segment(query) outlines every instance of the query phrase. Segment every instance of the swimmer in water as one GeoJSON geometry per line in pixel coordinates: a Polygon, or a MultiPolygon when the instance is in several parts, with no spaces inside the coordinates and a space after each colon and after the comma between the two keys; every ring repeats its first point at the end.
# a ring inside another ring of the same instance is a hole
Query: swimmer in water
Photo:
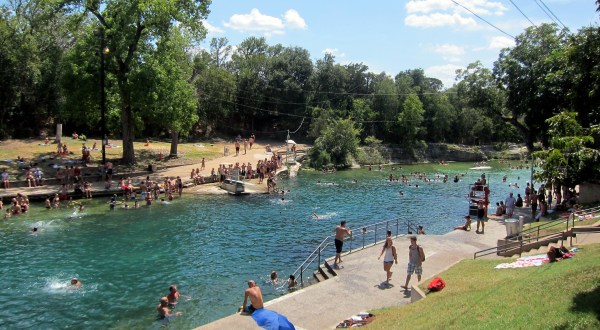
{"type": "Polygon", "coordinates": [[[82,284],[82,282],[76,278],[74,277],[73,277],[70,282],[71,286],[76,287],[80,287],[82,284]]]}
{"type": "Polygon", "coordinates": [[[404,195],[403,191],[399,191],[399,195],[401,196],[405,196],[404,195]]]}
{"type": "Polygon", "coordinates": [[[179,297],[182,296],[188,299],[191,299],[191,296],[182,295],[179,293],[176,285],[172,285],[168,288],[170,293],[165,297],[168,299],[168,306],[172,308],[175,308],[175,306],[178,302],[179,297]]]}
{"type": "Polygon", "coordinates": [[[273,284],[274,282],[274,284],[278,282],[278,275],[276,271],[272,271],[271,275],[270,273],[270,278],[272,282],[273,284]]]}
{"type": "Polygon", "coordinates": [[[169,301],[167,297],[160,297],[160,302],[156,309],[158,312],[160,318],[163,319],[177,315],[177,316],[182,314],[178,312],[172,315],[168,307],[169,303],[169,301]]]}
{"type": "Polygon", "coordinates": [[[32,230],[33,233],[35,233],[39,230],[38,229],[37,227],[33,227],[32,230]]]}
{"type": "Polygon", "coordinates": [[[314,211],[311,215],[311,217],[316,218],[314,219],[319,220],[319,217],[314,211]]]}

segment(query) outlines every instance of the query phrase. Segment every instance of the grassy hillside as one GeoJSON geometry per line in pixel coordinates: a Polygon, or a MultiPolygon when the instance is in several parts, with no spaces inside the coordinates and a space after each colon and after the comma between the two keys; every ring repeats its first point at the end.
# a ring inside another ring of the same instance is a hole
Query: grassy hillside
{"type": "Polygon", "coordinates": [[[464,260],[439,276],[448,283],[443,291],[429,294],[426,299],[403,307],[393,307],[372,311],[378,317],[366,329],[571,329],[600,329],[600,245],[586,245],[574,258],[542,266],[518,269],[493,269],[496,265],[503,262],[498,260],[464,260]]]}

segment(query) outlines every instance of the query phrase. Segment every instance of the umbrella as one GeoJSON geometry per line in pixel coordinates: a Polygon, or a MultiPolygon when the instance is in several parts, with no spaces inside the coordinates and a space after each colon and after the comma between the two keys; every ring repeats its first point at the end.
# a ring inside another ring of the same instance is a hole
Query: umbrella
{"type": "Polygon", "coordinates": [[[264,329],[271,330],[295,330],[294,325],[284,316],[273,311],[262,308],[257,310],[251,315],[257,324],[264,329]]]}
{"type": "Polygon", "coordinates": [[[286,143],[291,144],[295,144],[297,143],[293,140],[286,140],[286,143]]]}

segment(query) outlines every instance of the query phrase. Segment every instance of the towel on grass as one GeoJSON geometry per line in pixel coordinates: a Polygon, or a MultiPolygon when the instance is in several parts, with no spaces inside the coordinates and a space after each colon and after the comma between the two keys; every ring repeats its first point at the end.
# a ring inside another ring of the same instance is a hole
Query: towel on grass
{"type": "Polygon", "coordinates": [[[500,264],[495,267],[496,269],[519,268],[539,266],[543,265],[544,262],[548,262],[549,260],[546,254],[540,254],[542,255],[537,255],[518,258],[517,260],[511,263],[504,263],[500,264]]]}
{"type": "MultiPolygon", "coordinates": [[[[540,266],[549,261],[549,257],[545,254],[536,255],[523,257],[522,257],[511,263],[504,263],[500,264],[495,267],[497,269],[520,268],[540,266]]],[[[570,258],[575,254],[571,253],[564,253],[562,259],[570,258]]],[[[571,252],[574,252],[572,248],[571,252]]]]}
{"type": "Polygon", "coordinates": [[[294,325],[284,316],[273,311],[262,308],[257,310],[253,312],[251,316],[260,327],[267,330],[295,330],[294,325]]]}

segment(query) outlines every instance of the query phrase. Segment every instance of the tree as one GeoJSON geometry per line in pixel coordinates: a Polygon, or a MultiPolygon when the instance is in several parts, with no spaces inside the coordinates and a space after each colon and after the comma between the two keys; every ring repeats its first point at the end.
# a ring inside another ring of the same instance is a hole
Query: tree
{"type": "Polygon", "coordinates": [[[60,75],[60,63],[65,49],[68,45],[65,28],[65,18],[61,11],[54,12],[45,0],[14,0],[0,6],[0,138],[4,138],[10,135],[17,137],[29,137],[39,135],[41,130],[45,128],[54,116],[58,115],[61,101],[58,79],[60,75]]]}
{"type": "Polygon", "coordinates": [[[204,130],[205,137],[208,137],[221,128],[219,125],[226,125],[235,110],[236,84],[236,78],[233,73],[222,67],[218,67],[210,60],[210,56],[207,52],[203,51],[195,56],[194,61],[194,70],[197,74],[195,81],[199,105],[198,114],[200,119],[199,124],[204,130]]]}
{"type": "Polygon", "coordinates": [[[108,72],[115,76],[119,93],[123,144],[123,162],[127,164],[135,164],[135,157],[133,143],[135,132],[136,111],[132,95],[136,87],[131,80],[131,76],[147,64],[143,62],[144,54],[150,51],[157,42],[168,36],[174,26],[179,26],[189,37],[192,42],[197,42],[204,38],[206,31],[200,22],[207,17],[210,1],[183,0],[175,2],[163,0],[98,0],[94,1],[78,0],[66,0],[58,6],[64,6],[75,16],[83,18],[91,16],[95,19],[111,51],[111,55],[107,59],[113,63],[108,66],[108,72]]]}
{"type": "Polygon", "coordinates": [[[550,148],[534,153],[534,155],[542,159],[542,171],[536,172],[536,177],[546,182],[551,182],[558,186],[566,185],[569,188],[574,188],[579,183],[596,180],[600,179],[600,154],[598,149],[593,148],[594,142],[593,134],[597,134],[597,126],[591,129],[587,129],[581,126],[577,119],[577,113],[573,112],[562,112],[546,120],[549,126],[550,148]]]}
{"type": "Polygon", "coordinates": [[[228,60],[232,52],[232,47],[227,43],[229,43],[228,39],[224,37],[218,38],[212,38],[210,44],[210,53],[213,64],[217,67],[223,67],[228,60]]]}
{"type": "Polygon", "coordinates": [[[394,130],[394,124],[400,110],[400,104],[398,98],[396,87],[393,80],[385,74],[381,74],[378,81],[374,85],[373,111],[376,112],[385,123],[383,127],[386,134],[382,135],[390,141],[397,141],[399,137],[397,130],[394,130]]]}
{"type": "Polygon", "coordinates": [[[235,122],[230,122],[230,126],[246,128],[252,131],[256,130],[255,123],[262,124],[268,116],[267,112],[261,111],[264,99],[267,94],[269,69],[268,68],[269,46],[266,42],[266,38],[249,37],[241,42],[232,56],[232,61],[231,66],[237,80],[236,97],[237,114],[235,122]]]}
{"type": "Polygon", "coordinates": [[[339,119],[334,121],[324,129],[320,137],[317,138],[313,147],[310,152],[311,165],[316,168],[328,164],[323,164],[323,161],[329,159],[334,165],[339,166],[346,167],[351,165],[351,157],[356,155],[358,147],[360,130],[356,128],[353,122],[348,119],[339,119]]]}
{"type": "Polygon", "coordinates": [[[506,111],[499,112],[500,118],[515,126],[520,132],[529,151],[533,151],[533,142],[540,141],[546,146],[548,142],[545,126],[546,120],[565,107],[565,99],[563,95],[563,76],[555,74],[567,67],[563,57],[557,55],[568,39],[568,30],[559,31],[555,24],[542,24],[536,27],[530,27],[515,39],[516,45],[511,49],[502,49],[499,58],[494,64],[494,74],[496,78],[507,93],[506,111]]]}
{"type": "Polygon", "coordinates": [[[351,98],[347,93],[346,87],[348,84],[348,73],[344,67],[335,63],[335,58],[331,53],[326,53],[323,58],[316,61],[314,72],[311,78],[311,84],[314,89],[312,97],[312,102],[321,107],[329,107],[340,110],[347,109],[351,103],[351,98]]]}
{"type": "Polygon", "coordinates": [[[569,108],[578,113],[578,119],[585,128],[600,123],[600,27],[594,26],[583,28],[577,33],[571,36],[567,45],[564,49],[564,53],[567,63],[566,68],[559,73],[565,76],[560,79],[564,81],[563,87],[565,91],[564,95],[569,102],[569,108]]]}
{"type": "Polygon", "coordinates": [[[177,27],[173,27],[171,32],[157,42],[155,51],[146,53],[144,62],[148,64],[140,68],[137,74],[132,77],[132,82],[139,87],[133,90],[133,106],[138,109],[145,109],[149,119],[160,127],[168,130],[171,136],[171,145],[169,157],[178,157],[178,143],[180,134],[186,135],[197,121],[197,99],[194,86],[190,80],[192,73],[192,64],[185,49],[187,41],[177,27]]]}
{"type": "Polygon", "coordinates": [[[411,146],[417,139],[423,120],[424,111],[422,103],[416,95],[409,95],[404,102],[402,106],[402,112],[397,117],[397,122],[398,132],[401,138],[401,142],[406,146],[411,146]]]}

